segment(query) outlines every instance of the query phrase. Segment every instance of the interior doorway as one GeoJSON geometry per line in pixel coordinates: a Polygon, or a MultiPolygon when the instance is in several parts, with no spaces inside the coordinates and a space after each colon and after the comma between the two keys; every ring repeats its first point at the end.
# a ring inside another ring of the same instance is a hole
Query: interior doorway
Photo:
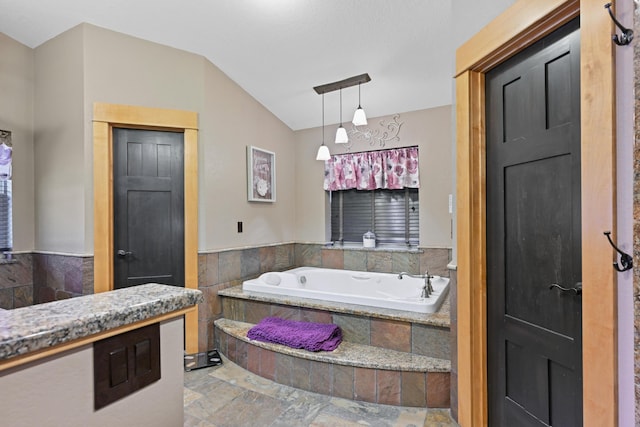
{"type": "Polygon", "coordinates": [[[493,69],[486,74],[487,156],[487,312],[489,419],[490,426],[582,426],[582,338],[580,167],[580,39],[578,19],[567,24],[493,69]]]}
{"type": "Polygon", "coordinates": [[[116,289],[147,283],[158,283],[184,287],[184,146],[182,133],[139,129],[113,128],[114,165],[113,169],[114,201],[114,285],[116,289]]]}
{"type": "Polygon", "coordinates": [[[457,50],[456,57],[457,270],[458,420],[462,427],[488,425],[488,400],[487,281],[487,225],[485,80],[487,72],[575,18],[580,17],[580,115],[582,147],[581,154],[581,214],[582,308],[583,422],[585,426],[617,425],[618,404],[617,371],[617,273],[612,267],[613,254],[603,231],[616,229],[615,104],[615,76],[614,45],[611,40],[612,22],[600,4],[587,1],[563,0],[528,1],[520,0],[486,26],[457,50]]]}
{"type": "MultiPolygon", "coordinates": [[[[93,113],[94,233],[94,293],[103,292],[114,289],[114,259],[116,255],[116,249],[114,245],[114,208],[113,175],[113,128],[141,129],[182,133],[184,142],[184,282],[186,288],[197,289],[198,283],[197,223],[198,185],[197,152],[198,130],[198,115],[194,112],[122,105],[95,103],[93,113]]],[[[198,314],[196,307],[185,315],[185,350],[189,353],[196,353],[198,349],[198,314]]]]}

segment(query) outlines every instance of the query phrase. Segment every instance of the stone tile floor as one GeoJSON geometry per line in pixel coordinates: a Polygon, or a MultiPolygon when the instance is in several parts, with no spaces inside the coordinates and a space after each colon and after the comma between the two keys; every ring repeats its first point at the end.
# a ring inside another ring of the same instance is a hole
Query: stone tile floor
{"type": "Polygon", "coordinates": [[[358,402],[316,394],[281,385],[253,374],[224,358],[221,366],[185,372],[184,401],[184,427],[282,427],[295,426],[330,427],[356,426],[403,427],[454,427],[458,425],[449,417],[449,410],[399,407],[358,402]]]}

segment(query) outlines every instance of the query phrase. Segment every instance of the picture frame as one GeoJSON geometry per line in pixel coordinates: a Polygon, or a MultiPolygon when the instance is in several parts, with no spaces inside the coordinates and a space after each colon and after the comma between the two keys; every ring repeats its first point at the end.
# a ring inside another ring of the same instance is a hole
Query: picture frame
{"type": "Polygon", "coordinates": [[[247,193],[248,201],[253,202],[270,202],[272,203],[276,201],[276,157],[274,152],[266,150],[253,146],[247,146],[247,193]]]}

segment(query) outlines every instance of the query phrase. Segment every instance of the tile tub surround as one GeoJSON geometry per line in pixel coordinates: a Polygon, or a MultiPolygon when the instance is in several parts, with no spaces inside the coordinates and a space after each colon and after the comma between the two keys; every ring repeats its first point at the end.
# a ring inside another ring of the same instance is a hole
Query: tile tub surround
{"type": "Polygon", "coordinates": [[[438,312],[431,314],[413,313],[388,309],[372,309],[359,305],[339,303],[328,303],[319,300],[254,293],[245,293],[240,286],[221,291],[224,319],[216,321],[216,345],[227,357],[249,370],[279,383],[333,396],[384,404],[429,407],[450,407],[450,363],[449,302],[448,298],[438,312]],[[336,352],[311,353],[278,345],[247,340],[245,329],[268,316],[276,316],[294,320],[338,324],[343,330],[343,342],[336,352]],[[372,388],[364,385],[366,381],[376,386],[372,388]],[[313,381],[303,379],[316,377],[313,381]]]}
{"type": "Polygon", "coordinates": [[[390,248],[386,247],[366,248],[354,246],[349,246],[309,244],[297,243],[295,247],[295,266],[305,266],[388,273],[406,271],[412,274],[421,274],[427,271],[432,275],[448,276],[447,265],[451,258],[451,248],[390,248]]]}
{"type": "MultiPolygon", "coordinates": [[[[224,319],[216,320],[216,326],[229,336],[235,337],[240,341],[275,352],[314,361],[333,363],[347,366],[385,370],[396,370],[412,372],[428,371],[442,373],[448,373],[450,369],[450,362],[446,360],[399,351],[387,351],[381,347],[368,346],[368,353],[362,353],[363,345],[357,344],[344,340],[335,351],[321,351],[315,352],[292,348],[284,345],[248,339],[247,332],[255,324],[224,319]]],[[[221,345],[220,351],[226,350],[229,354],[228,342],[227,346],[221,345]]],[[[238,346],[234,349],[231,349],[231,353],[238,352],[238,346]]],[[[235,357],[230,357],[231,360],[244,357],[235,357]]]]}
{"type": "Polygon", "coordinates": [[[267,312],[271,315],[278,315],[277,310],[287,311],[291,313],[279,313],[281,317],[288,318],[292,320],[304,320],[304,317],[317,315],[321,316],[320,312],[326,312],[400,321],[449,329],[450,323],[450,295],[446,296],[439,310],[435,313],[427,314],[380,308],[373,309],[362,305],[333,302],[289,296],[249,292],[244,292],[241,285],[218,291],[219,296],[224,298],[222,302],[225,318],[236,320],[251,322],[250,318],[256,318],[254,312],[260,314],[265,312],[262,304],[271,306],[267,312]]]}
{"type": "Polygon", "coordinates": [[[435,408],[448,408],[450,390],[449,361],[360,345],[344,341],[337,349],[331,352],[310,352],[270,343],[248,340],[246,334],[252,324],[221,319],[215,322],[220,331],[217,335],[219,350],[228,358],[242,367],[256,374],[281,384],[334,397],[388,405],[435,408]]]}
{"type": "Polygon", "coordinates": [[[227,319],[256,324],[264,317],[274,316],[296,321],[304,321],[324,323],[335,323],[341,327],[344,341],[448,360],[451,356],[450,343],[450,305],[448,295],[437,313],[426,314],[387,309],[374,309],[359,305],[342,303],[329,303],[324,301],[303,298],[245,292],[240,286],[219,291],[222,297],[223,317],[227,319]]]}
{"type": "Polygon", "coordinates": [[[411,250],[384,248],[366,249],[354,247],[327,247],[321,244],[293,243],[279,244],[238,249],[204,252],[198,253],[198,288],[204,293],[204,302],[199,305],[198,334],[199,351],[205,351],[214,347],[215,337],[214,321],[222,317],[222,303],[218,292],[241,284],[243,280],[255,278],[260,274],[271,271],[282,271],[301,266],[307,266],[381,272],[406,271],[413,274],[422,273],[428,269],[432,274],[447,276],[448,272],[446,267],[452,251],[446,248],[415,248],[411,250]]]}
{"type": "Polygon", "coordinates": [[[0,312],[0,368],[3,361],[38,350],[48,348],[82,338],[172,312],[194,305],[201,301],[202,296],[200,291],[159,284],[147,284],[103,293],[0,312]]]}
{"type": "Polygon", "coordinates": [[[291,243],[203,253],[198,253],[198,288],[203,294],[204,300],[198,305],[198,343],[199,351],[206,351],[214,347],[214,321],[222,317],[222,303],[218,292],[227,288],[239,285],[242,280],[256,277],[260,274],[269,271],[282,271],[294,267],[295,244],[291,243]]]}

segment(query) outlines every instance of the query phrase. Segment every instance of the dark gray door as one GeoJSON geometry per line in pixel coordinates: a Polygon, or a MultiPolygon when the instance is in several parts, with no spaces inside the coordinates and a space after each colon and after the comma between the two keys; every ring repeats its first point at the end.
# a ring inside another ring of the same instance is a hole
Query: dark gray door
{"type": "Polygon", "coordinates": [[[486,77],[487,125],[487,290],[489,426],[554,426],[569,427],[582,425],[581,273],[580,162],[580,98],[579,21],[573,21],[488,73],[486,77]]]}
{"type": "Polygon", "coordinates": [[[159,283],[180,286],[184,286],[184,164],[183,133],[114,128],[113,133],[114,161],[114,251],[114,289],[148,283],[159,283]]]}

